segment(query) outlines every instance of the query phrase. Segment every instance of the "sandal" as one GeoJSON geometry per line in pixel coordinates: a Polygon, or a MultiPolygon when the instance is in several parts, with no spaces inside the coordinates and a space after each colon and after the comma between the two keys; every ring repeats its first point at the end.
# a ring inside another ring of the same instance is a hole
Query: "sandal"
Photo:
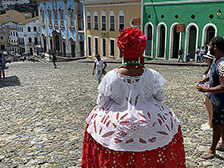
{"type": "Polygon", "coordinates": [[[203,160],[204,159],[211,159],[215,157],[215,154],[210,153],[206,152],[202,155],[203,160]]]}
{"type": "Polygon", "coordinates": [[[224,151],[224,144],[218,144],[218,147],[217,145],[216,150],[220,151],[224,151]]]}

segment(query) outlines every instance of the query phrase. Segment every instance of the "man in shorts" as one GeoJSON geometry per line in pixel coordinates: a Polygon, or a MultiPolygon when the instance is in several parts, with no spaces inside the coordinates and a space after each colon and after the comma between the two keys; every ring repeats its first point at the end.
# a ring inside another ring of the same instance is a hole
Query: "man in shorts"
{"type": "Polygon", "coordinates": [[[211,93],[211,97],[213,112],[213,116],[212,120],[213,130],[212,143],[210,147],[202,156],[205,159],[210,159],[214,157],[215,155],[215,151],[219,149],[224,148],[224,56],[224,39],[221,37],[215,37],[211,39],[210,43],[210,47],[209,49],[211,54],[215,56],[215,58],[211,66],[210,72],[209,76],[198,82],[203,82],[203,83],[209,80],[209,83],[210,87],[208,88],[204,85],[197,85],[197,89],[201,92],[209,92],[211,93]],[[221,136],[222,138],[222,142],[217,146],[218,143],[220,139],[221,136]]]}

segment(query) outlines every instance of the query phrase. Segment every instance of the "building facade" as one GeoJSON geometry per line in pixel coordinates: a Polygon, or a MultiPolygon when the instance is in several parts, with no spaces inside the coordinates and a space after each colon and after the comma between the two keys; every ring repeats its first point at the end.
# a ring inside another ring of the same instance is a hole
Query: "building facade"
{"type": "Polygon", "coordinates": [[[86,56],[92,60],[96,54],[100,54],[104,59],[111,60],[119,60],[121,57],[121,53],[120,53],[116,44],[116,39],[122,30],[128,27],[135,27],[140,28],[141,24],[140,25],[141,9],[141,0],[109,0],[105,1],[101,0],[83,0],[85,17],[85,27],[86,49],[86,56]]]}
{"type": "MultiPolygon", "coordinates": [[[[18,24],[17,29],[18,39],[19,51],[20,49],[19,53],[27,53],[33,55],[33,53],[35,49],[36,46],[40,45],[39,21],[39,17],[35,17],[22,22],[18,24]]],[[[11,32],[13,33],[15,32],[11,32]]],[[[11,34],[13,35],[15,34],[11,34]]]]}
{"type": "Polygon", "coordinates": [[[83,10],[82,3],[77,0],[42,0],[39,5],[40,25],[41,41],[41,45],[45,52],[52,54],[56,52],[60,54],[58,55],[69,57],[84,57],[84,33],[83,14],[83,10]]]}
{"type": "Polygon", "coordinates": [[[190,54],[191,58],[195,60],[195,52],[199,45],[200,47],[204,46],[206,48],[211,38],[215,36],[224,36],[224,31],[223,27],[224,21],[224,14],[222,14],[224,7],[224,0],[158,0],[143,0],[142,7],[143,12],[142,21],[143,19],[142,29],[147,37],[147,47],[145,52],[145,56],[149,58],[156,59],[166,59],[166,60],[178,58],[178,51],[181,47],[184,52],[184,57],[186,54],[190,54]]]}
{"type": "Polygon", "coordinates": [[[26,13],[22,13],[18,12],[15,10],[9,10],[4,14],[0,15],[0,25],[8,22],[13,22],[18,23],[24,21],[24,20],[32,18],[32,16],[29,12],[28,14],[26,13]]]}
{"type": "Polygon", "coordinates": [[[13,27],[11,27],[10,30],[8,41],[8,45],[10,49],[10,51],[12,51],[16,53],[19,53],[20,52],[18,42],[18,35],[17,26],[13,27]]]}

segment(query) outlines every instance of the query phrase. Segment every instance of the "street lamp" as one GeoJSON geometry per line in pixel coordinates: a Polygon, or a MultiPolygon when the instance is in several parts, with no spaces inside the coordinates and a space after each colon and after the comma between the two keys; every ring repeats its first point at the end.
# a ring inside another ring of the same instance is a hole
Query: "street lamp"
{"type": "Polygon", "coordinates": [[[220,9],[219,9],[216,14],[217,14],[217,15],[219,19],[222,13],[220,9]]]}

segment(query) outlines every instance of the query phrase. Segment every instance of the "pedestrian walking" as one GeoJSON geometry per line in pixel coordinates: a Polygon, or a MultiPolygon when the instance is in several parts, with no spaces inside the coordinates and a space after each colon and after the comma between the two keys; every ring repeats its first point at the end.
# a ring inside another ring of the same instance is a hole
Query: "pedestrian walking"
{"type": "Polygon", "coordinates": [[[82,168],[92,167],[96,168],[129,167],[155,167],[159,168],[168,167],[172,167],[185,168],[185,156],[181,129],[179,121],[170,108],[160,102],[165,99],[162,86],[167,82],[157,71],[150,69],[144,67],[143,53],[146,47],[146,37],[139,29],[133,28],[126,28],[117,38],[117,44],[123,57],[124,64],[113,70],[107,73],[98,87],[98,96],[97,105],[92,111],[87,119],[87,124],[83,144],[82,160],[81,164],[82,168]]]}
{"type": "Polygon", "coordinates": [[[0,53],[0,79],[2,79],[2,76],[4,80],[5,78],[5,59],[2,53],[0,53]]]}
{"type": "Polygon", "coordinates": [[[196,55],[196,60],[197,62],[201,62],[200,55],[200,50],[201,50],[199,45],[195,53],[196,55]]]}
{"type": "MultiPolygon", "coordinates": [[[[208,92],[209,93],[204,93],[204,101],[203,101],[206,107],[206,109],[208,113],[208,122],[205,122],[207,123],[201,125],[201,129],[204,130],[212,130],[212,113],[213,115],[212,109],[212,105],[210,93],[208,92]]],[[[205,77],[209,76],[211,65],[213,61],[214,57],[214,56],[210,54],[210,51],[207,51],[209,52],[205,55],[204,56],[204,61],[208,66],[207,70],[204,73],[203,78],[207,78],[205,77]]],[[[209,86],[209,81],[204,83],[208,88],[209,86]]]]}
{"type": "Polygon", "coordinates": [[[215,58],[213,62],[212,63],[209,76],[198,82],[204,83],[208,81],[209,79],[209,83],[210,87],[206,87],[205,85],[201,85],[197,84],[197,87],[200,92],[210,92],[211,94],[212,107],[213,111],[212,123],[213,129],[212,142],[210,148],[201,156],[205,159],[210,159],[214,157],[215,157],[216,150],[223,149],[224,147],[224,56],[224,39],[221,37],[215,37],[211,39],[210,44],[210,54],[214,54],[215,58]],[[222,139],[221,143],[217,146],[218,143],[220,139],[221,136],[223,138],[222,139]]]}
{"type": "Polygon", "coordinates": [[[56,54],[53,54],[52,61],[55,69],[56,68],[57,68],[56,62],[57,60],[56,54]]]}
{"type": "Polygon", "coordinates": [[[180,61],[184,62],[183,51],[182,46],[178,51],[178,62],[180,62],[180,61]]]}
{"type": "Polygon", "coordinates": [[[101,60],[101,56],[98,54],[97,53],[96,58],[94,61],[94,66],[92,71],[92,75],[94,75],[95,71],[96,68],[97,70],[97,79],[100,84],[102,76],[104,73],[105,75],[106,70],[105,72],[105,69],[107,66],[106,62],[102,59],[101,60]]]}

